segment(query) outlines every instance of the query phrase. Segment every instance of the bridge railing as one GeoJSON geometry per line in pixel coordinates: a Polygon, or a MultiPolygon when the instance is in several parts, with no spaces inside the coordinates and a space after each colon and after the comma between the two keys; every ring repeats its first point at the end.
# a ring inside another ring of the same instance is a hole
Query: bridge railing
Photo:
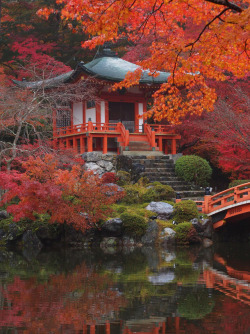
{"type": "Polygon", "coordinates": [[[212,196],[205,196],[204,201],[204,208],[203,206],[204,213],[210,213],[227,207],[234,204],[243,202],[247,200],[250,200],[250,182],[228,189],[217,194],[212,196]]]}

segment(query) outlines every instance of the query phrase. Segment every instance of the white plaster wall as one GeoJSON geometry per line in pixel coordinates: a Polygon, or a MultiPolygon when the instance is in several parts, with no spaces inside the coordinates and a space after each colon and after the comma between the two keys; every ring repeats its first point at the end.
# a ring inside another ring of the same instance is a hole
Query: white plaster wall
{"type": "MultiPolygon", "coordinates": [[[[138,112],[139,116],[142,116],[143,114],[143,103],[138,103],[138,112]]],[[[143,118],[141,118],[143,117],[139,118],[139,131],[142,132],[143,118]]]]}
{"type": "Polygon", "coordinates": [[[89,118],[91,118],[91,121],[94,123],[96,123],[96,108],[89,108],[91,109],[86,109],[86,120],[85,122],[87,123],[89,118]]]}
{"type": "Polygon", "coordinates": [[[83,106],[82,102],[76,102],[78,103],[73,103],[73,125],[75,125],[82,124],[83,122],[83,106]]]}
{"type": "Polygon", "coordinates": [[[105,101],[101,101],[100,106],[101,104],[101,109],[100,107],[101,111],[101,123],[105,123],[105,101]]]}

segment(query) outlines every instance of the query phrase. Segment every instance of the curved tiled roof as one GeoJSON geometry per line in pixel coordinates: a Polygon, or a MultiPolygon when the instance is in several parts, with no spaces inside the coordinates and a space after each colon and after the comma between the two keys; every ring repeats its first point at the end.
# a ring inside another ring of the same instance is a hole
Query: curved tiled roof
{"type": "MultiPolygon", "coordinates": [[[[77,75],[81,73],[85,73],[90,76],[101,79],[115,82],[119,82],[123,80],[128,72],[133,72],[140,67],[137,65],[117,57],[113,55],[111,56],[104,56],[99,57],[86,64],[81,62],[77,65],[76,69],[52,78],[47,79],[33,82],[13,80],[16,85],[23,88],[37,89],[42,88],[51,88],[56,87],[64,83],[69,82],[74,79],[77,75]]],[[[160,74],[156,77],[151,76],[148,71],[143,70],[142,75],[140,81],[141,84],[160,84],[166,82],[171,73],[165,72],[157,72],[160,74]]]]}
{"type": "MultiPolygon", "coordinates": [[[[103,79],[118,82],[123,80],[128,72],[133,72],[140,67],[137,65],[117,57],[111,57],[105,56],[96,59],[86,64],[80,63],[81,68],[82,66],[83,71],[92,76],[103,79]]],[[[144,70],[140,79],[140,83],[151,84],[159,84],[163,83],[167,81],[171,73],[163,72],[157,72],[160,74],[156,77],[152,77],[154,76],[149,75],[149,71],[144,70]]]]}

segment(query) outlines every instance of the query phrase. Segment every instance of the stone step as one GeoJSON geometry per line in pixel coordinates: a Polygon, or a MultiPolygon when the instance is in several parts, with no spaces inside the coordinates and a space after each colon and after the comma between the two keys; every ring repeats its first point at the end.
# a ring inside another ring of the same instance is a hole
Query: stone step
{"type": "Polygon", "coordinates": [[[151,157],[158,156],[162,156],[163,154],[162,152],[158,151],[123,151],[122,155],[133,157],[133,161],[134,159],[134,157],[139,156],[143,156],[151,158],[151,157]]]}
{"type": "Polygon", "coordinates": [[[182,191],[178,191],[180,194],[181,198],[189,198],[187,199],[194,198],[200,198],[204,197],[204,190],[186,190],[182,191]]]}
{"type": "Polygon", "coordinates": [[[136,156],[132,159],[135,160],[141,160],[139,159],[143,160],[148,161],[148,160],[154,162],[159,161],[157,162],[166,161],[171,161],[172,164],[173,162],[174,161],[170,160],[170,157],[166,155],[159,156],[153,157],[150,159],[146,156],[142,155],[140,156],[136,156]]]}
{"type": "Polygon", "coordinates": [[[145,173],[152,174],[160,175],[162,173],[166,172],[171,173],[175,175],[175,173],[172,167],[167,167],[163,168],[155,167],[153,168],[145,167],[145,173]]]}

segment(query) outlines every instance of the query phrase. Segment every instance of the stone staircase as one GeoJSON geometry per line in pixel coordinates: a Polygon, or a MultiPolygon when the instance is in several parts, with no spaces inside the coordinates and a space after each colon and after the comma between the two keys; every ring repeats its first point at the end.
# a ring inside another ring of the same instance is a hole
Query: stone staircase
{"type": "Polygon", "coordinates": [[[170,157],[166,155],[135,155],[131,154],[133,164],[142,164],[145,168],[144,172],[141,173],[141,176],[145,176],[152,182],[158,181],[165,185],[171,186],[176,192],[180,193],[181,199],[187,199],[200,200],[204,198],[204,190],[196,186],[179,179],[178,178],[175,173],[174,161],[170,157]]]}

